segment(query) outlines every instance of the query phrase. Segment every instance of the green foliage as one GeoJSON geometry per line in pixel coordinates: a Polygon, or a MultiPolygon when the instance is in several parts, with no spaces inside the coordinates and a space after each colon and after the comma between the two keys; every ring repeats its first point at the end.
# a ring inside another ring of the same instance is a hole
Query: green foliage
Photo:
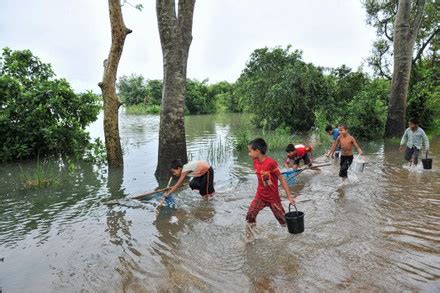
{"type": "Polygon", "coordinates": [[[88,144],[87,148],[85,149],[85,153],[82,158],[84,161],[93,163],[98,164],[103,164],[107,161],[106,150],[104,144],[101,140],[100,138],[96,138],[93,142],[88,144]]]}
{"type": "Polygon", "coordinates": [[[25,171],[20,167],[21,172],[20,176],[23,183],[23,187],[26,189],[43,188],[60,185],[61,181],[58,174],[54,173],[52,167],[51,169],[50,163],[48,159],[40,160],[39,156],[37,156],[37,163],[36,168],[29,172],[25,171]]]}
{"type": "MultiPolygon", "coordinates": [[[[398,0],[382,1],[367,0],[363,2],[365,8],[367,13],[367,23],[376,29],[377,35],[377,39],[373,45],[372,55],[367,60],[377,76],[385,77],[391,80],[391,72],[393,45],[394,26],[397,10],[398,0]]],[[[417,61],[423,57],[430,58],[435,55],[439,45],[439,38],[437,37],[439,32],[438,24],[440,21],[440,15],[438,12],[438,3],[435,1],[426,1],[426,3],[421,23],[419,32],[416,37],[413,57],[413,70],[418,70],[417,61]]],[[[411,22],[414,19],[416,11],[412,8],[411,15],[411,22]]],[[[416,5],[411,6],[416,8],[416,5]]]]}
{"type": "Polygon", "coordinates": [[[440,68],[434,64],[435,60],[423,59],[418,66],[418,71],[413,73],[413,83],[410,89],[408,97],[407,117],[418,117],[420,121],[420,126],[429,130],[440,129],[440,88],[439,84],[440,76],[440,68]]]}
{"type": "Polygon", "coordinates": [[[191,114],[205,114],[214,113],[215,109],[215,101],[211,95],[208,95],[208,91],[207,80],[200,82],[196,80],[192,80],[188,79],[186,84],[185,107],[186,113],[191,114]]]}
{"type": "Polygon", "coordinates": [[[368,139],[381,137],[383,136],[387,112],[389,89],[389,83],[386,81],[378,79],[379,80],[374,80],[363,88],[353,99],[347,106],[348,117],[346,121],[350,129],[350,132],[359,138],[368,139]]]}
{"type": "Polygon", "coordinates": [[[148,92],[146,87],[146,83],[145,79],[141,76],[132,74],[131,76],[123,76],[118,80],[117,85],[118,94],[124,104],[128,105],[132,105],[144,103],[147,104],[148,100],[148,92]]]}
{"type": "MultiPolygon", "coordinates": [[[[208,80],[201,81],[188,79],[186,84],[185,107],[186,114],[209,114],[223,112],[242,112],[237,95],[234,92],[235,85],[224,81],[213,84],[208,84],[208,80]]],[[[142,76],[133,74],[130,76],[124,76],[119,79],[117,86],[119,96],[126,106],[127,113],[140,114],[155,114],[160,112],[160,106],[162,97],[163,85],[162,80],[145,80],[142,76]]]]}
{"type": "Polygon", "coordinates": [[[235,91],[235,84],[232,84],[225,81],[221,81],[221,82],[210,85],[208,85],[208,94],[214,99],[215,103],[215,111],[218,113],[224,112],[235,113],[242,112],[242,108],[239,97],[235,91]]]}
{"type": "Polygon", "coordinates": [[[148,101],[147,105],[152,106],[160,106],[162,97],[163,84],[161,80],[148,80],[146,86],[148,101]]]}
{"type": "Polygon", "coordinates": [[[294,136],[291,133],[291,132],[290,128],[286,127],[280,127],[274,130],[275,131],[267,130],[263,131],[263,136],[270,150],[278,150],[285,149],[286,146],[294,140],[294,136]]]}
{"type": "Polygon", "coordinates": [[[334,125],[327,120],[327,116],[326,115],[322,109],[314,111],[315,119],[314,126],[314,136],[318,138],[319,142],[326,145],[330,145],[331,141],[331,139],[329,135],[325,132],[325,129],[328,124],[334,125]]]}
{"type": "Polygon", "coordinates": [[[151,105],[147,106],[143,104],[139,104],[135,105],[125,106],[126,112],[126,113],[131,114],[159,114],[160,112],[160,106],[158,105],[151,105]]]}
{"type": "Polygon", "coordinates": [[[34,157],[38,154],[43,156],[53,154],[65,154],[69,155],[82,153],[89,143],[89,137],[84,128],[95,120],[101,108],[98,97],[90,92],[75,94],[66,79],[56,79],[50,65],[43,63],[28,50],[18,51],[13,51],[8,48],[4,48],[0,63],[0,140],[2,147],[0,151],[0,161],[6,161],[34,157]]]}
{"type": "Polygon", "coordinates": [[[273,49],[264,48],[255,50],[252,54],[237,83],[238,91],[242,97],[245,111],[254,114],[254,121],[257,126],[269,129],[275,129],[283,125],[287,125],[299,131],[309,130],[313,125],[315,107],[328,99],[328,87],[321,69],[306,63],[302,60],[300,51],[290,52],[290,46],[284,49],[278,47],[273,49]]]}

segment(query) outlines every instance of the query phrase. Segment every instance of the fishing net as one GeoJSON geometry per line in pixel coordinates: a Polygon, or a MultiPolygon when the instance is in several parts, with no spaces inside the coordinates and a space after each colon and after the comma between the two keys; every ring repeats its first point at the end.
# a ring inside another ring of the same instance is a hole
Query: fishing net
{"type": "Polygon", "coordinates": [[[284,177],[288,185],[291,186],[295,185],[297,182],[297,175],[299,175],[300,171],[301,170],[290,170],[282,172],[282,174],[284,177]]]}

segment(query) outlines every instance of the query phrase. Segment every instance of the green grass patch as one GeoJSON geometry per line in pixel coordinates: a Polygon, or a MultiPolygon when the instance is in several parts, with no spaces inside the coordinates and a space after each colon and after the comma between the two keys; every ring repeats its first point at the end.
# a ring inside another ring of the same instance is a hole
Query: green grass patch
{"type": "Polygon", "coordinates": [[[40,161],[39,157],[37,157],[37,164],[35,169],[33,168],[29,170],[25,171],[20,167],[21,171],[21,177],[23,182],[23,186],[25,189],[40,188],[45,188],[59,185],[61,181],[59,177],[51,168],[49,161],[47,160],[40,161]]]}
{"type": "Polygon", "coordinates": [[[148,105],[140,104],[136,104],[134,105],[129,105],[125,106],[125,110],[127,114],[159,114],[160,112],[160,106],[158,105],[148,105]]]}

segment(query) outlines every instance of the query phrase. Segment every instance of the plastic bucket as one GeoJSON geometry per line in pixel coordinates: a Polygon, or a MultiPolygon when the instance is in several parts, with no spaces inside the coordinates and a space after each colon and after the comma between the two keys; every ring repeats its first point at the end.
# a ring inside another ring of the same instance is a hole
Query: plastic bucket
{"type": "Polygon", "coordinates": [[[365,165],[368,163],[362,159],[359,159],[360,155],[358,155],[353,162],[352,166],[352,170],[356,172],[361,173],[364,171],[365,165]]]}
{"type": "Polygon", "coordinates": [[[292,205],[295,207],[295,211],[291,212],[291,204],[289,204],[289,212],[285,214],[285,217],[289,233],[294,234],[302,233],[304,230],[304,213],[297,210],[296,205],[292,205]]]}
{"type": "Polygon", "coordinates": [[[423,169],[429,170],[432,169],[432,158],[428,158],[428,152],[426,152],[426,156],[423,160],[422,158],[423,169]]]}

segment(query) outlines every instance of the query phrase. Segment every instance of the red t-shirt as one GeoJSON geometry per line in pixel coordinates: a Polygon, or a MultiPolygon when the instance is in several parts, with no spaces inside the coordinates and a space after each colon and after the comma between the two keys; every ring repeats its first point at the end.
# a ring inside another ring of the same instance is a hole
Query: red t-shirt
{"type": "Polygon", "coordinates": [[[281,174],[276,161],[269,157],[267,157],[264,161],[260,163],[258,159],[254,159],[254,167],[258,180],[258,185],[257,189],[256,198],[264,200],[270,202],[280,202],[281,200],[279,195],[278,184],[278,179],[281,174]]]}

